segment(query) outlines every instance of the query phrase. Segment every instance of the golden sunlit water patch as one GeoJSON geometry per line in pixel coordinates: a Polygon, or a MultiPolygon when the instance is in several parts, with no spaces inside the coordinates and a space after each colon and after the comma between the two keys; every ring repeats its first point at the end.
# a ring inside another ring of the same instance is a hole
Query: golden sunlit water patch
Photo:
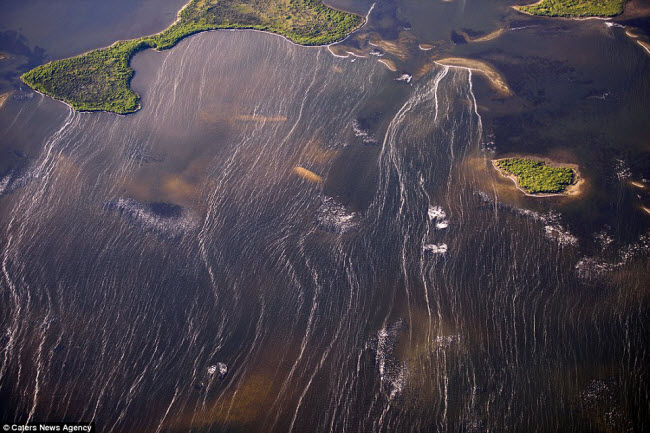
{"type": "Polygon", "coordinates": [[[204,428],[211,425],[220,425],[246,427],[246,431],[257,431],[255,427],[267,413],[273,403],[277,389],[270,377],[258,373],[254,373],[246,377],[237,388],[232,388],[221,395],[214,401],[208,403],[196,410],[191,411],[170,421],[169,428],[173,431],[179,430],[187,431],[193,429],[204,428]]]}
{"type": "Polygon", "coordinates": [[[296,166],[293,170],[294,173],[300,177],[310,182],[317,183],[321,183],[323,179],[322,178],[322,177],[311,171],[299,166],[296,166]]]}

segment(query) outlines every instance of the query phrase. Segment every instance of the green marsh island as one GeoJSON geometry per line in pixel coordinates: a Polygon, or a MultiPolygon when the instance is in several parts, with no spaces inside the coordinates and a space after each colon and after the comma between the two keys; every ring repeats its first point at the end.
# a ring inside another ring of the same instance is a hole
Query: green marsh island
{"type": "Polygon", "coordinates": [[[504,176],[512,179],[520,190],[529,195],[545,196],[563,194],[568,195],[578,193],[577,187],[580,179],[576,166],[565,164],[561,164],[561,166],[553,166],[543,160],[533,158],[521,157],[513,157],[494,160],[492,162],[494,167],[504,176]]]}
{"type": "Polygon", "coordinates": [[[513,7],[518,11],[532,15],[556,17],[610,17],[618,15],[622,13],[627,0],[542,0],[530,5],[513,7]]]}
{"type": "Polygon", "coordinates": [[[130,60],[138,51],[151,48],[161,50],[172,48],[183,38],[204,31],[220,29],[255,29],[279,34],[298,44],[305,45],[323,45],[340,41],[363,24],[364,20],[361,16],[341,11],[325,6],[321,0],[191,0],[178,14],[177,19],[170,27],[157,34],[137,39],[116,42],[109,47],[95,50],[70,58],[49,62],[22,75],[22,81],[35,90],[67,103],[75,109],[82,111],[106,111],[124,114],[135,112],[140,108],[140,97],[129,86],[134,73],[130,66],[130,60]]]}

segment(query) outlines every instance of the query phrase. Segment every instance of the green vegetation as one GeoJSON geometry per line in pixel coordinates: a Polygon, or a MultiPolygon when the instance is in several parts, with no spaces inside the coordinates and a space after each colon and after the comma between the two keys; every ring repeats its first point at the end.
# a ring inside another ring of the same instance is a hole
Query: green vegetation
{"type": "Polygon", "coordinates": [[[623,12],[624,6],[627,0],[544,0],[535,4],[524,6],[517,6],[518,10],[534,15],[539,15],[557,17],[609,17],[617,15],[623,12]]]}
{"type": "Polygon", "coordinates": [[[341,40],[362,24],[363,18],[357,15],[340,11],[327,7],[319,0],[191,0],[186,7],[179,12],[177,21],[161,33],[133,40],[116,42],[110,47],[96,50],[71,58],[54,61],[31,70],[21,77],[26,84],[36,90],[68,103],[75,109],[85,111],[109,111],[121,114],[136,112],[139,108],[139,96],[129,87],[134,71],[129,67],[130,60],[137,51],[150,48],[160,50],[172,48],[182,39],[190,35],[204,31],[218,29],[255,29],[281,34],[296,43],[304,45],[323,45],[341,40]]]}
{"type": "Polygon", "coordinates": [[[567,187],[575,183],[577,179],[577,174],[574,169],[565,167],[552,167],[541,161],[533,159],[523,158],[508,158],[493,161],[496,166],[507,174],[515,176],[521,189],[530,194],[547,193],[560,193],[565,191],[567,187]]]}

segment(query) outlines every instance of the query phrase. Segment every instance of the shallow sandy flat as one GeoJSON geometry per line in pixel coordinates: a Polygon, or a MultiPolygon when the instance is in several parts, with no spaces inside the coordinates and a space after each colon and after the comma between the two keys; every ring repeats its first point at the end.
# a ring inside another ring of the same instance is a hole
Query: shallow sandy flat
{"type": "Polygon", "coordinates": [[[473,39],[470,35],[465,32],[458,33],[464,38],[467,43],[477,43],[489,41],[493,40],[497,38],[502,35],[506,31],[502,27],[490,33],[473,39]]]}
{"type": "Polygon", "coordinates": [[[511,96],[513,93],[500,73],[493,67],[487,63],[482,61],[456,57],[449,57],[447,58],[439,59],[434,62],[446,66],[463,68],[482,73],[484,75],[488,78],[493,88],[505,96],[511,96]]]}
{"type": "Polygon", "coordinates": [[[317,183],[321,183],[322,181],[322,177],[311,171],[299,166],[296,166],[293,170],[294,173],[300,177],[310,182],[317,183]]]}
{"type": "Polygon", "coordinates": [[[7,93],[1,94],[0,95],[0,109],[4,104],[9,95],[8,91],[7,93]]]}

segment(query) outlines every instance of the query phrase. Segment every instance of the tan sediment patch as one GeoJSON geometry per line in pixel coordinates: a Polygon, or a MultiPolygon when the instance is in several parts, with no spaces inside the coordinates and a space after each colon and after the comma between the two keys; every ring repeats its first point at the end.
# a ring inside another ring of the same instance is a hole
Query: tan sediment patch
{"type": "Polygon", "coordinates": [[[382,39],[377,33],[372,33],[368,35],[368,43],[372,46],[376,47],[404,62],[409,56],[409,47],[414,47],[415,37],[408,32],[402,30],[396,40],[388,40],[382,39]]]}
{"type": "Polygon", "coordinates": [[[502,27],[492,32],[483,36],[472,38],[470,35],[463,31],[458,33],[464,38],[467,43],[477,43],[489,41],[493,40],[497,38],[502,35],[506,31],[502,27]]]}
{"type": "Polygon", "coordinates": [[[3,60],[7,58],[3,53],[0,53],[0,60],[3,60]]]}
{"type": "Polygon", "coordinates": [[[328,47],[331,53],[339,57],[344,57],[346,58],[352,55],[352,56],[357,57],[364,58],[368,56],[366,52],[360,49],[340,44],[338,45],[332,45],[328,47]]]}
{"type": "Polygon", "coordinates": [[[397,70],[397,68],[395,64],[392,60],[388,59],[380,59],[379,62],[384,64],[387,68],[394,72],[398,71],[397,70]]]}
{"type": "MultiPolygon", "coordinates": [[[[570,168],[574,170],[575,176],[574,183],[566,187],[565,191],[558,193],[544,193],[530,194],[520,187],[519,181],[517,177],[501,169],[497,164],[500,161],[507,158],[502,158],[491,160],[492,166],[498,171],[500,175],[513,181],[517,189],[527,196],[539,198],[547,197],[568,196],[574,197],[581,194],[584,181],[580,173],[576,164],[564,163],[557,162],[550,159],[531,156],[524,156],[520,155],[515,157],[530,159],[544,162],[551,167],[555,167],[570,168]]],[[[508,158],[513,158],[514,156],[508,158]]]]}
{"type": "Polygon", "coordinates": [[[8,92],[7,92],[3,94],[0,94],[0,107],[1,109],[5,102],[7,100],[10,93],[8,92]]]}
{"type": "Polygon", "coordinates": [[[195,200],[199,195],[199,189],[197,185],[189,182],[180,175],[170,175],[165,177],[162,183],[161,188],[162,193],[172,202],[183,202],[195,200]]]}
{"type": "Polygon", "coordinates": [[[228,121],[228,116],[225,115],[223,111],[219,111],[201,110],[198,115],[197,119],[200,123],[207,124],[215,124],[228,121]]]}
{"type": "Polygon", "coordinates": [[[322,177],[311,171],[304,168],[300,166],[296,166],[293,170],[293,173],[306,180],[313,183],[321,183],[323,179],[322,178],[322,177]]]}
{"type": "Polygon", "coordinates": [[[343,73],[343,69],[341,67],[337,66],[333,66],[332,69],[333,72],[338,74],[343,73]]]}
{"type": "Polygon", "coordinates": [[[340,57],[348,57],[349,55],[346,50],[344,46],[340,44],[336,44],[338,45],[332,45],[328,46],[328,50],[334,55],[340,57]]]}
{"type": "Polygon", "coordinates": [[[199,409],[171,419],[168,426],[173,431],[186,431],[196,429],[202,429],[210,425],[251,425],[260,420],[265,415],[272,405],[277,391],[277,386],[270,377],[259,373],[253,373],[243,379],[240,385],[227,391],[210,404],[204,405],[199,409]]]}
{"type": "Polygon", "coordinates": [[[253,115],[249,115],[239,114],[233,117],[236,121],[247,122],[284,122],[288,120],[287,116],[275,116],[253,115]]]}
{"type": "Polygon", "coordinates": [[[416,81],[422,77],[428,73],[432,70],[433,70],[436,64],[435,62],[431,62],[423,65],[416,71],[413,73],[413,77],[416,81]]]}
{"type": "Polygon", "coordinates": [[[639,29],[634,27],[627,27],[625,31],[625,35],[631,39],[637,41],[635,42],[644,49],[646,53],[650,55],[650,43],[645,40],[640,39],[645,38],[645,34],[639,29]]]}
{"type": "Polygon", "coordinates": [[[502,76],[494,67],[487,63],[482,61],[464,58],[454,57],[445,58],[436,60],[434,61],[441,65],[453,67],[458,67],[467,69],[481,73],[487,78],[494,89],[505,96],[512,96],[513,93],[502,76]]]}

